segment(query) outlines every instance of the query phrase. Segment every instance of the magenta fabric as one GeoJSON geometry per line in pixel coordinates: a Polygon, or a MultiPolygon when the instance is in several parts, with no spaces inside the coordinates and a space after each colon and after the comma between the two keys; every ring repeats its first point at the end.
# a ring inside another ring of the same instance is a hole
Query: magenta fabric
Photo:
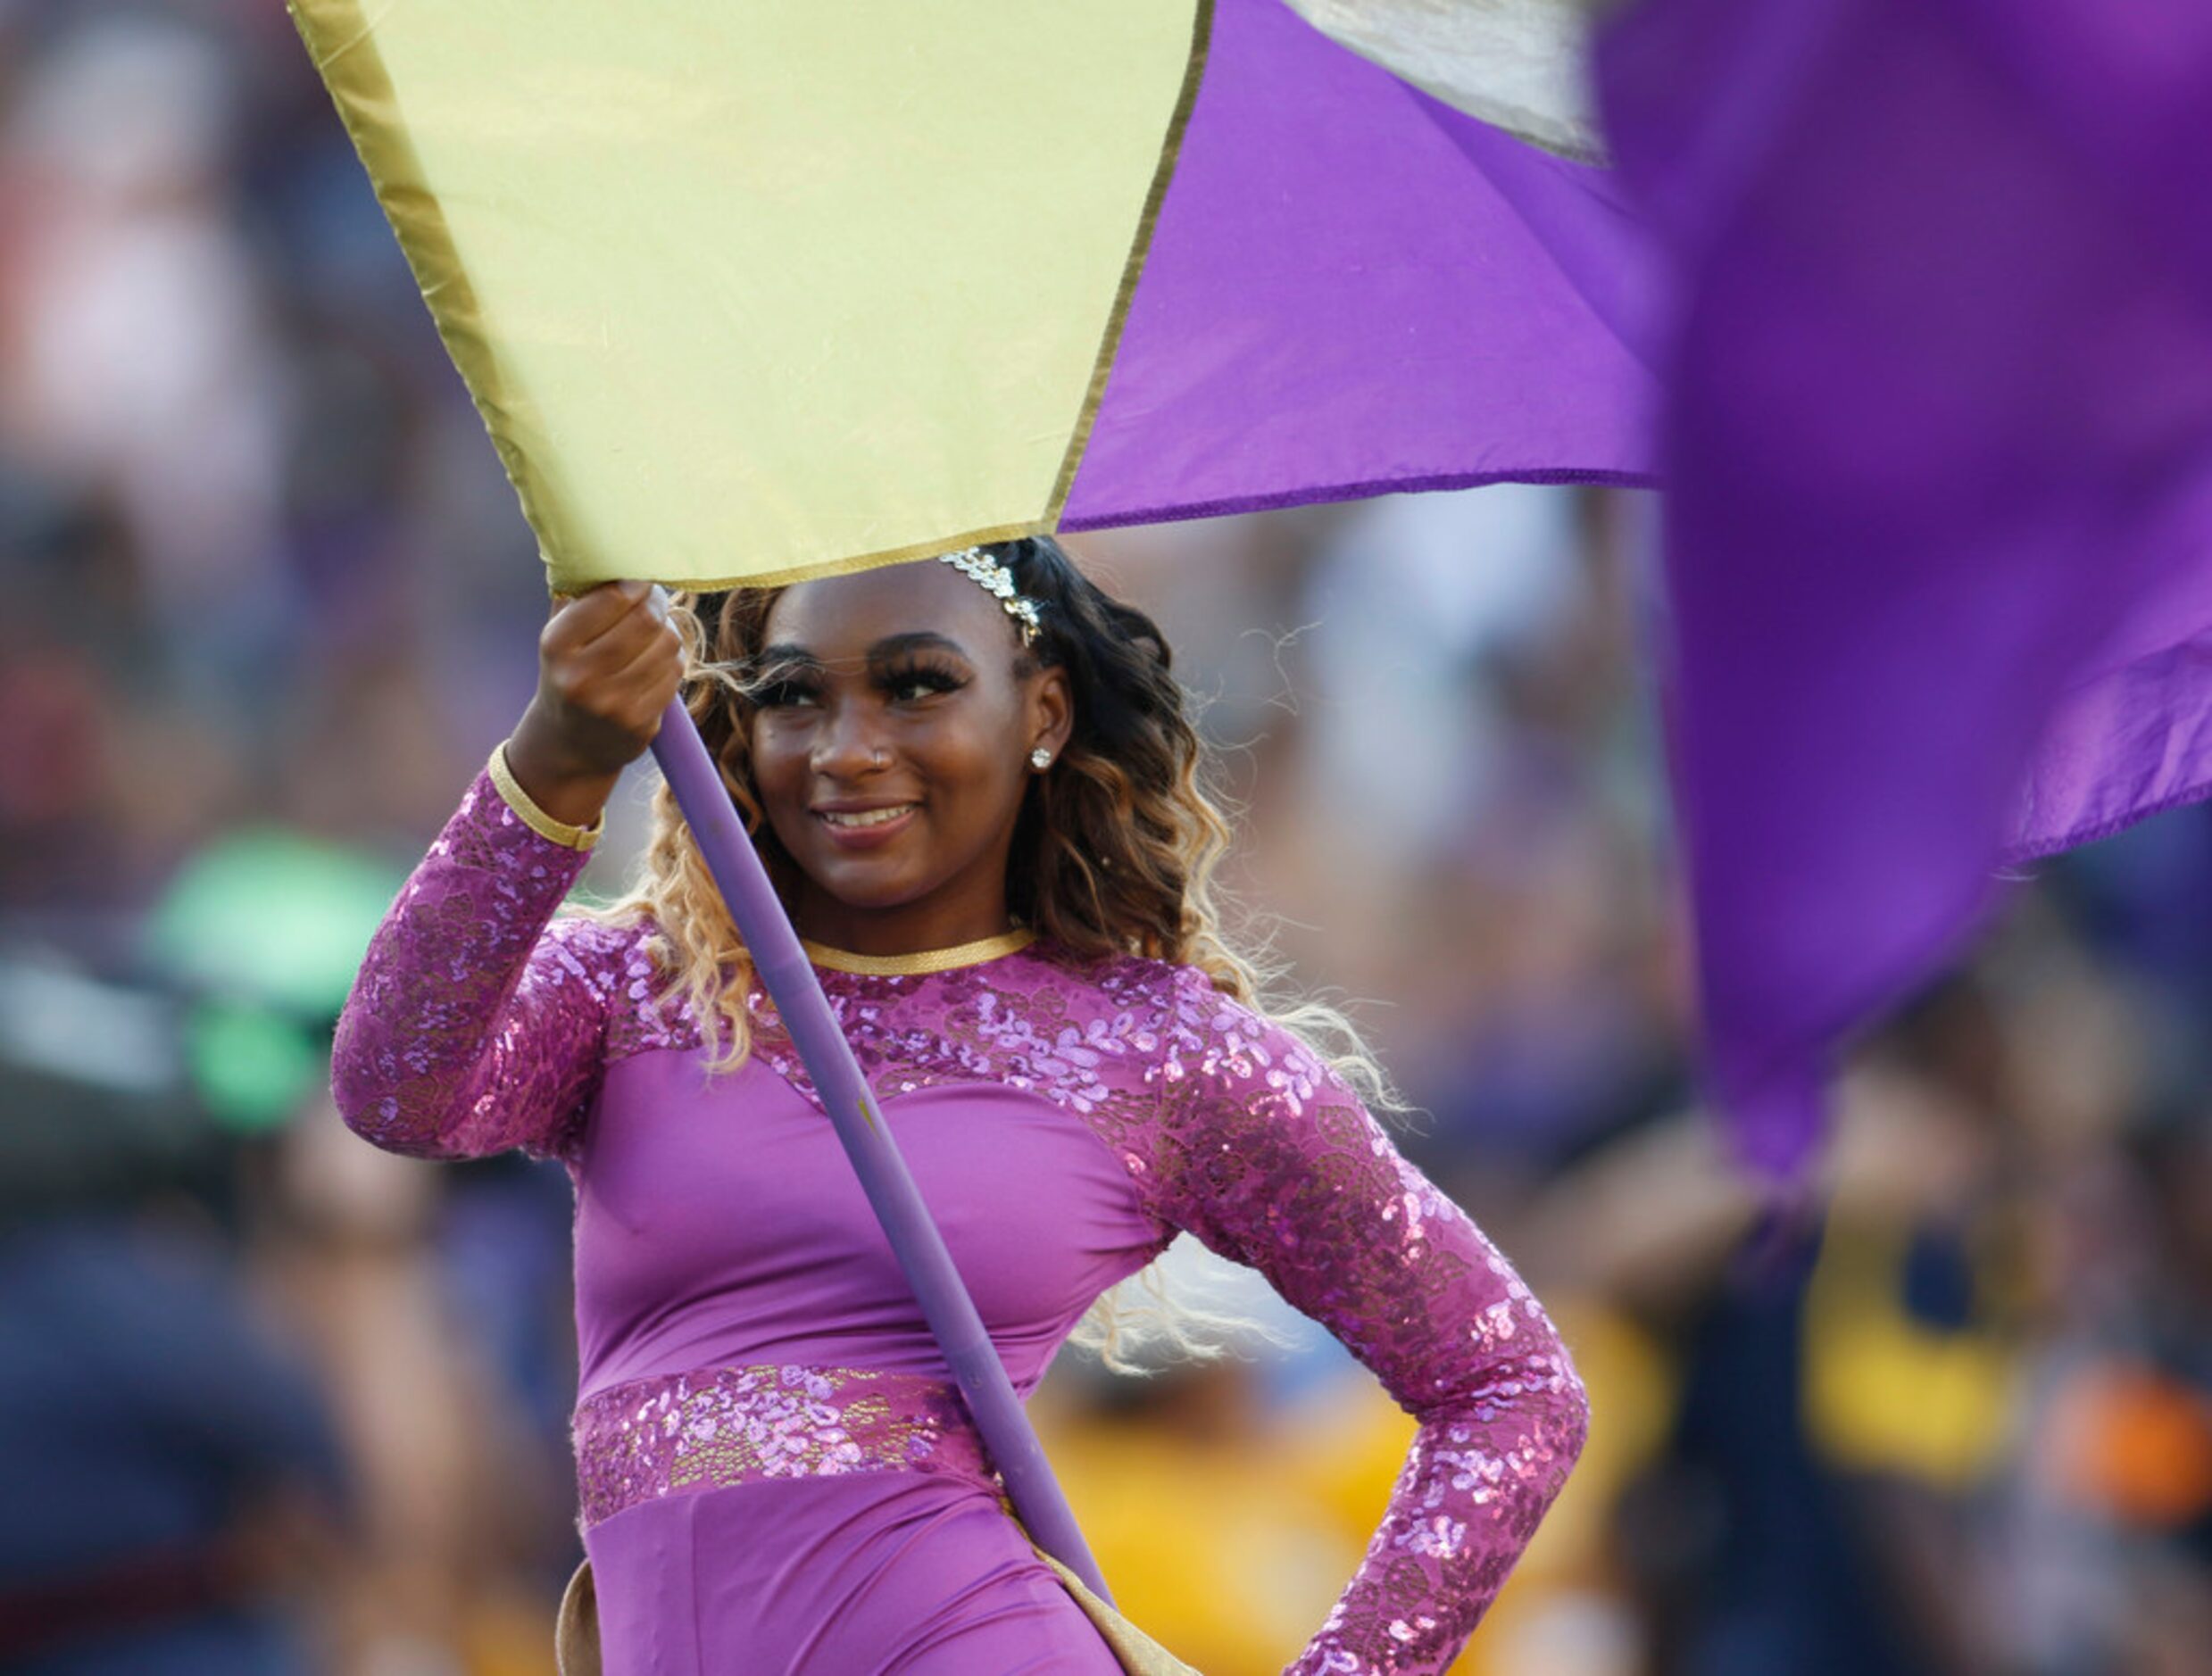
{"type": "Polygon", "coordinates": [[[1635,329],[1645,275],[1638,228],[1615,203],[1603,172],[1542,153],[1445,106],[1326,38],[1276,0],[1217,0],[1206,69],[1096,418],[1060,525],[1073,530],[1498,480],[1648,482],[1650,378],[1619,334],[1635,329]]]}
{"type": "MultiPolygon", "coordinates": [[[[946,1376],[943,1357],[911,1300],[859,1184],[819,1108],[760,1054],[732,1075],[705,1082],[691,1052],[650,1052],[611,1063],[575,1160],[579,1187],[576,1226],[581,1394],[664,1371],[763,1362],[865,1366],[946,1376]],[[732,1300],[726,1309],[669,1309],[669,1298],[732,1300]],[[702,1148],[701,1129],[744,1138],[743,1147],[702,1148]],[[744,1239],[731,1238],[729,1206],[744,1205],[744,1239]]],[[[1122,1164],[1089,1128],[1048,1100],[1010,1087],[924,1086],[884,1100],[885,1116],[1021,1395],[1029,1395],[1091,1298],[1143,1266],[1163,1245],[1163,1229],[1139,1209],[1122,1164]],[[1008,1180],[1052,1183],[1050,1193],[1006,1194],[1008,1180]]]]}
{"type": "MultiPolygon", "coordinates": [[[[459,1158],[515,1148],[565,1161],[576,1185],[579,1487],[604,1610],[630,1650],[619,1672],[867,1675],[956,1646],[974,1668],[1091,1669],[1097,1635],[1004,1514],[961,1423],[957,1391],[778,1017],[757,987],[748,995],[752,1051],[735,1073],[708,1074],[698,1020],[660,995],[647,924],[553,917],[582,860],[530,831],[481,776],[380,926],[338,1026],[333,1083],[348,1124],[382,1147],[419,1157],[459,1158]]],[[[1225,1256],[1254,1265],[1370,1366],[1420,1425],[1371,1547],[1293,1672],[1442,1672],[1502,1584],[1581,1448],[1587,1403],[1555,1330],[1501,1253],[1403,1158],[1341,1080],[1294,1036],[1216,991],[1201,972],[1130,957],[1090,961],[1044,942],[944,972],[892,976],[820,969],[824,990],[1018,1390],[1026,1396],[1094,1298],[1186,1230],[1225,1256]]]]}
{"type": "Polygon", "coordinates": [[[601,1636],[606,1676],[770,1676],[784,1671],[832,1676],[1120,1676],[1120,1663],[993,1498],[945,1481],[904,1473],[770,1481],[659,1498],[632,1507],[585,1533],[601,1609],[601,1636]]]}
{"type": "Polygon", "coordinates": [[[1799,1169],[1817,1131],[1818,1088],[1839,1041],[1952,958],[1995,899],[2006,863],[2081,842],[2212,787],[2212,238],[2204,184],[2212,153],[2212,11],[2195,0],[2009,6],[1989,0],[1645,0],[1609,27],[1601,54],[1603,110],[1625,186],[1649,214],[1667,266],[1654,360],[1667,396],[1659,428],[1669,618],[1663,636],[1677,795],[1688,851],[1713,1078],[1750,1160],[1777,1174],[1799,1169]]]}

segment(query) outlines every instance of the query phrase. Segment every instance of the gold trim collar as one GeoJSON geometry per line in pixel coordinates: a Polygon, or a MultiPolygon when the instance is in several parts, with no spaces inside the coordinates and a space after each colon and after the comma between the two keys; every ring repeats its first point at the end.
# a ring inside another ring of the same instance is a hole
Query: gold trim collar
{"type": "Polygon", "coordinates": [[[1036,939],[1032,928],[1021,927],[994,937],[944,949],[888,956],[869,956],[845,951],[802,939],[802,946],[814,965],[831,970],[856,975],[912,975],[934,974],[985,963],[1026,948],[1036,939]]]}

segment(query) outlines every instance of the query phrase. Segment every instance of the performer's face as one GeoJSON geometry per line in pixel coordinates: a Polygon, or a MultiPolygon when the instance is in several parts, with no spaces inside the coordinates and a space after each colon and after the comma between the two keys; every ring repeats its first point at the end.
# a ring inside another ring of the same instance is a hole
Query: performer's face
{"type": "Polygon", "coordinates": [[[1064,674],[1027,665],[1015,625],[994,597],[948,565],[919,562],[793,585],[778,596],[765,624],[760,699],[750,736],[753,779],[768,823],[803,877],[790,908],[802,934],[862,953],[906,953],[988,937],[1005,927],[1005,882],[1011,840],[1039,743],[1059,753],[1071,717],[1064,674]]]}

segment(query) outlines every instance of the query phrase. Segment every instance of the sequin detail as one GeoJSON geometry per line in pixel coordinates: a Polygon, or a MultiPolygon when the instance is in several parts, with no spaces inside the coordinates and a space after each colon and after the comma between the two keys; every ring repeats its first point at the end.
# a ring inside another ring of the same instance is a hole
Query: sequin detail
{"type": "Polygon", "coordinates": [[[707,1369],[626,1382],[580,1402],[571,1430],[578,1464],[581,1523],[586,1529],[643,1500],[772,1479],[886,1472],[922,1472],[961,1478],[997,1494],[998,1487],[957,1390],[946,1382],[888,1371],[791,1365],[763,1365],[707,1369]]]}
{"type": "MultiPolygon", "coordinates": [[[[1286,1676],[1423,1676],[1445,1670],[1489,1605],[1566,1478],[1586,1433],[1587,1400],[1553,1325],[1507,1260],[1465,1214],[1405,1160],[1340,1077],[1293,1035],[1214,990],[1202,973],[1132,957],[1087,961],[1043,942],[989,962],[926,975],[821,974],[826,992],[880,1099],[941,1084],[989,1083],[1039,1094],[1088,1127],[1118,1159],[1164,1245],[1177,1229],[1264,1273],[1287,1300],[1332,1330],[1420,1423],[1379,1528],[1350,1585],[1286,1676]]],[[[379,929],[338,1035],[336,1083],[348,1122],[378,1144],[427,1157],[473,1156],[507,1147],[568,1154],[608,1061],[653,1048],[695,1049],[697,1025],[655,1006],[643,929],[551,918],[581,859],[528,832],[481,779],[379,929]]],[[[758,1059],[811,1099],[811,1086],[765,995],[749,997],[758,1059]]],[[[586,1470],[660,1485],[662,1456],[586,1470]]],[[[808,1435],[794,1459],[836,1461],[835,1446],[808,1435]]],[[[668,1467],[694,1457],[664,1438],[668,1467]]]]}
{"type": "Polygon", "coordinates": [[[532,831],[480,772],[457,811],[406,883],[372,941],[338,1024],[333,1051],[333,1091],[348,1124],[385,1149],[426,1157],[468,1158],[519,1148],[538,1157],[567,1155],[611,1049],[697,1045],[696,1025],[662,1018],[651,1001],[655,975],[637,930],[573,917],[548,924],[580,874],[587,857],[532,831]]]}

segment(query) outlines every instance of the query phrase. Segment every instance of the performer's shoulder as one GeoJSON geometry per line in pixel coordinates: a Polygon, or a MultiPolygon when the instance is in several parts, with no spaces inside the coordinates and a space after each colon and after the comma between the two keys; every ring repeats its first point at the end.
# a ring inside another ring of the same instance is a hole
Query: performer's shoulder
{"type": "Polygon", "coordinates": [[[1256,1016],[1227,991],[1201,966],[1135,953],[1079,954],[1059,945],[1040,942],[1032,951],[1039,961],[1053,968],[1059,981],[1090,992],[1114,1012],[1149,1016],[1159,1021],[1178,1017],[1191,1024],[1225,1014],[1241,1019],[1256,1016]]]}

